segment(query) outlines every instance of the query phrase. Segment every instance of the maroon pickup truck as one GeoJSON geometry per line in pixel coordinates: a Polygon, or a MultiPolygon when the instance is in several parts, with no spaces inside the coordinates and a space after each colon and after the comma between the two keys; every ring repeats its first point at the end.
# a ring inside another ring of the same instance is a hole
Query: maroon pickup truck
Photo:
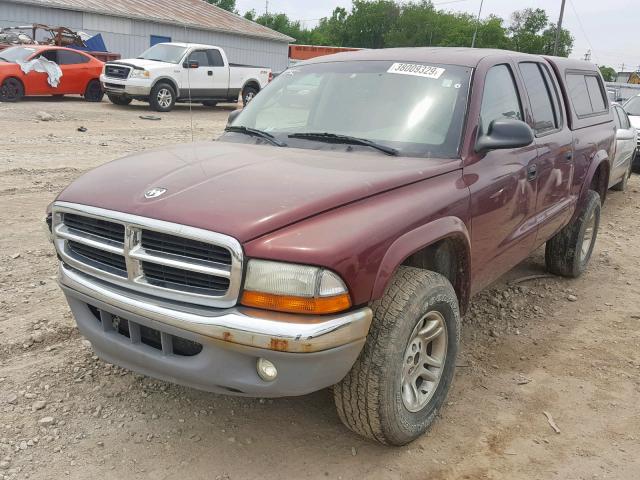
{"type": "Polygon", "coordinates": [[[351,430],[384,444],[403,445],[425,432],[441,409],[453,377],[460,334],[460,320],[472,296],[546,243],[546,265],[552,273],[575,278],[587,268],[598,230],[601,204],[606,196],[615,125],[598,68],[585,62],[493,50],[450,48],[416,48],[362,51],[322,57],[285,71],[243,110],[233,114],[219,141],[190,144],[137,154],[101,166],[77,179],[53,201],[47,218],[60,262],[60,283],[80,329],[102,359],[154,377],[218,393],[265,397],[301,395],[331,386],[340,418],[351,430]]]}

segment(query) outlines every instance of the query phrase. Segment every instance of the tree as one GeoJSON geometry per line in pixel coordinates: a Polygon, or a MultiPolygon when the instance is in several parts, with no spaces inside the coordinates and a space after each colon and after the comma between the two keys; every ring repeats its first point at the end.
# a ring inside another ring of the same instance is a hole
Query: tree
{"type": "Polygon", "coordinates": [[[613,82],[616,80],[617,74],[616,70],[614,68],[607,66],[600,66],[599,68],[602,75],[605,81],[609,82],[613,82]]]}
{"type": "MultiPolygon", "coordinates": [[[[543,54],[552,55],[554,48],[557,28],[555,24],[550,23],[546,12],[542,9],[534,9],[528,8],[523,10],[514,12],[511,18],[511,24],[508,29],[511,41],[511,48],[517,51],[535,54],[543,54]]],[[[558,52],[559,56],[568,56],[573,46],[573,38],[568,30],[562,29],[560,33],[558,52]]]]}
{"type": "Polygon", "coordinates": [[[231,12],[236,13],[236,0],[205,0],[209,3],[217,6],[223,9],[231,12]]]}

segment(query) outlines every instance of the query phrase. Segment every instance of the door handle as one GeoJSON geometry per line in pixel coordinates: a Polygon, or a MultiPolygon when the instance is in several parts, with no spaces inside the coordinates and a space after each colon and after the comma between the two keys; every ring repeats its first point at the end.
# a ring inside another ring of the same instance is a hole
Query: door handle
{"type": "Polygon", "coordinates": [[[537,166],[536,164],[532,164],[528,166],[527,171],[527,180],[530,181],[535,180],[537,177],[537,166]]]}
{"type": "Polygon", "coordinates": [[[208,76],[213,76],[213,71],[209,70],[210,71],[207,71],[208,76]]]}

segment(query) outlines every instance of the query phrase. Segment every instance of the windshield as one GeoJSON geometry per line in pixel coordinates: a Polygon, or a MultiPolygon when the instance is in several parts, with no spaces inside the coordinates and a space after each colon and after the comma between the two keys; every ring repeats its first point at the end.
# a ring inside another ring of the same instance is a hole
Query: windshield
{"type": "MultiPolygon", "coordinates": [[[[456,158],[461,136],[471,69],[465,67],[446,65],[399,63],[388,61],[356,61],[312,64],[293,67],[280,75],[238,115],[232,125],[262,130],[291,145],[289,135],[305,133],[327,133],[369,140],[396,149],[399,155],[424,157],[429,156],[456,158]]],[[[301,148],[318,148],[319,138],[308,136],[303,141],[298,134],[294,146],[301,148]]]]}
{"type": "Polygon", "coordinates": [[[139,59],[143,59],[178,64],[185,54],[186,48],[180,46],[164,44],[156,44],[137,57],[139,59]]]}
{"type": "Polygon", "coordinates": [[[630,99],[625,103],[623,107],[625,111],[626,111],[628,115],[636,116],[640,116],[640,96],[635,96],[630,99]]]}
{"type": "Polygon", "coordinates": [[[11,47],[4,50],[0,51],[0,58],[8,62],[18,62],[16,61],[24,62],[32,55],[36,52],[36,48],[16,47],[11,47]]]}

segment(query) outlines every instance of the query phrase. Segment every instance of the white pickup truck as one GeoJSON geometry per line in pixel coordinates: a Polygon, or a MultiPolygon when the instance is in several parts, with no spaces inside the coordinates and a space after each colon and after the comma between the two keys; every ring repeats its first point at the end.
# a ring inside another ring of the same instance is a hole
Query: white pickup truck
{"type": "Polygon", "coordinates": [[[147,101],[154,111],[167,112],[173,108],[176,102],[200,102],[207,106],[214,106],[219,102],[236,102],[240,93],[245,104],[251,100],[272,78],[272,72],[269,68],[230,64],[223,49],[215,46],[185,43],[161,43],[153,46],[136,58],[120,60],[106,63],[100,79],[104,90],[111,102],[118,105],[128,105],[133,99],[147,101]]]}

